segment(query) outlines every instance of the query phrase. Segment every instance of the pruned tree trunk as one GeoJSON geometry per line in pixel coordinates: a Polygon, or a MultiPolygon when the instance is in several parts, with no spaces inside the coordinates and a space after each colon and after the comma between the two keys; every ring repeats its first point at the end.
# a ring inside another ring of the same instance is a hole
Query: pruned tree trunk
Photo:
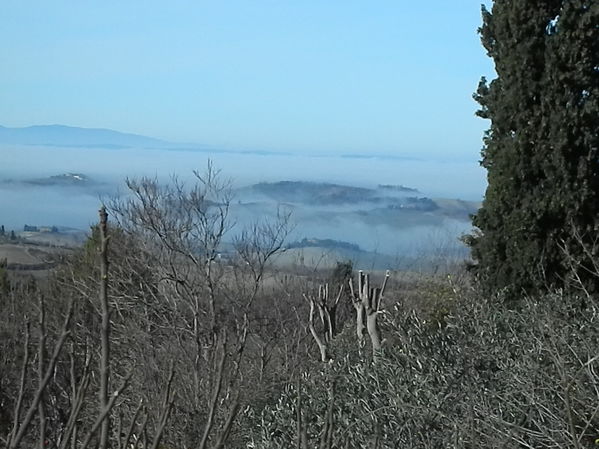
{"type": "Polygon", "coordinates": [[[373,353],[373,358],[382,349],[383,341],[378,322],[378,317],[381,311],[381,306],[384,293],[390,273],[387,269],[381,288],[370,288],[370,280],[369,275],[360,270],[358,278],[358,292],[354,291],[352,280],[349,280],[352,303],[356,311],[356,330],[360,347],[363,347],[364,330],[367,330],[371,342],[373,353]]]}
{"type": "MultiPolygon", "coordinates": [[[[110,358],[110,311],[108,301],[108,240],[109,240],[107,227],[108,215],[104,206],[99,211],[100,221],[99,225],[100,231],[100,301],[102,318],[101,329],[101,342],[100,375],[99,406],[101,411],[107,409],[109,401],[108,394],[110,375],[110,368],[109,364],[110,358]]],[[[107,449],[110,426],[110,418],[107,414],[101,425],[100,438],[100,449],[107,449]]]]}
{"type": "Polygon", "coordinates": [[[336,334],[336,309],[343,292],[343,286],[341,286],[337,296],[332,302],[329,298],[329,286],[327,284],[319,286],[317,298],[312,295],[303,295],[305,300],[310,304],[309,324],[309,329],[319,349],[322,363],[329,361],[328,347],[336,334]],[[319,335],[314,325],[315,307],[318,307],[322,328],[322,336],[319,335]]]}

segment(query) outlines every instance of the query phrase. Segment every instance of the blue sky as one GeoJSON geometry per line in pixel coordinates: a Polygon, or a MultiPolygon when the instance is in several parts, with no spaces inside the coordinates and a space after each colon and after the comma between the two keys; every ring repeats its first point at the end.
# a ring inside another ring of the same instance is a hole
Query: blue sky
{"type": "Polygon", "coordinates": [[[8,127],[58,123],[76,126],[109,128],[182,142],[193,142],[221,148],[307,152],[426,155],[477,160],[483,131],[489,124],[473,116],[477,106],[471,97],[481,75],[492,76],[492,62],[487,58],[475,30],[480,24],[480,0],[380,1],[323,0],[268,1],[90,0],[53,1],[3,0],[0,12],[0,124],[8,127]]]}

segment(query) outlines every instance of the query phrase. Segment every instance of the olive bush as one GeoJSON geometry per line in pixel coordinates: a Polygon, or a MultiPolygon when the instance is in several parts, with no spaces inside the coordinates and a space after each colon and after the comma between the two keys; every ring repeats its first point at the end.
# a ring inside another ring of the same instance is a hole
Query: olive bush
{"type": "Polygon", "coordinates": [[[251,433],[250,447],[263,449],[288,447],[295,442],[301,447],[327,447],[494,448],[578,448],[595,446],[599,432],[599,378],[596,371],[599,358],[598,303],[591,299],[582,300],[557,293],[536,300],[527,298],[507,306],[501,298],[483,299],[473,294],[460,294],[443,299],[443,319],[439,320],[433,310],[429,315],[418,314],[398,302],[384,313],[383,327],[387,342],[382,354],[373,361],[362,354],[348,329],[336,339],[331,362],[306,370],[295,384],[289,384],[277,402],[254,417],[258,424],[251,433]]]}

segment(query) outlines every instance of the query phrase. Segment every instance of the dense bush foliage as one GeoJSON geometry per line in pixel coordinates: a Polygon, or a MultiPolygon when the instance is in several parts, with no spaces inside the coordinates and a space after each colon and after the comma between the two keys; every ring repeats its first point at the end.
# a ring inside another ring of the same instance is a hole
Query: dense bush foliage
{"type": "Polygon", "coordinates": [[[332,409],[332,447],[487,448],[555,447],[566,448],[592,447],[599,436],[599,418],[596,413],[599,400],[598,353],[599,341],[598,320],[599,304],[595,301],[583,303],[577,299],[554,294],[537,301],[530,299],[508,310],[496,300],[463,294],[450,300],[451,313],[443,323],[432,321],[407,309],[399,303],[386,313],[385,332],[393,342],[375,362],[368,358],[350,341],[354,338],[347,333],[339,337],[331,364],[305,371],[297,383],[288,385],[276,404],[267,407],[258,417],[258,424],[253,428],[251,448],[289,448],[298,438],[298,402],[309,447],[314,447],[328,427],[327,409],[332,409]]]}

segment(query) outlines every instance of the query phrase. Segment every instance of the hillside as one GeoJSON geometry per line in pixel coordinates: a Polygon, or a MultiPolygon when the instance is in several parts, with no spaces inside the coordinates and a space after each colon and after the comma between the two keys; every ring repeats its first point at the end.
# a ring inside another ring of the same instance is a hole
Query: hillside
{"type": "Polygon", "coordinates": [[[392,225],[394,221],[398,223],[406,220],[414,226],[425,223],[438,222],[443,216],[466,222],[470,222],[470,215],[476,212],[480,206],[479,202],[445,198],[430,198],[423,195],[416,189],[403,186],[380,185],[375,188],[360,187],[328,183],[320,183],[300,181],[280,181],[276,182],[254,184],[236,191],[239,204],[251,209],[264,207],[265,203],[279,203],[294,210],[294,214],[302,216],[305,211],[311,215],[345,217],[353,219],[364,220],[371,224],[384,223],[392,225]]]}
{"type": "Polygon", "coordinates": [[[376,201],[375,191],[371,189],[326,183],[318,183],[298,181],[281,181],[269,183],[259,183],[250,187],[251,192],[262,194],[274,200],[281,202],[290,202],[311,204],[315,205],[342,204],[364,201],[376,201]]]}

